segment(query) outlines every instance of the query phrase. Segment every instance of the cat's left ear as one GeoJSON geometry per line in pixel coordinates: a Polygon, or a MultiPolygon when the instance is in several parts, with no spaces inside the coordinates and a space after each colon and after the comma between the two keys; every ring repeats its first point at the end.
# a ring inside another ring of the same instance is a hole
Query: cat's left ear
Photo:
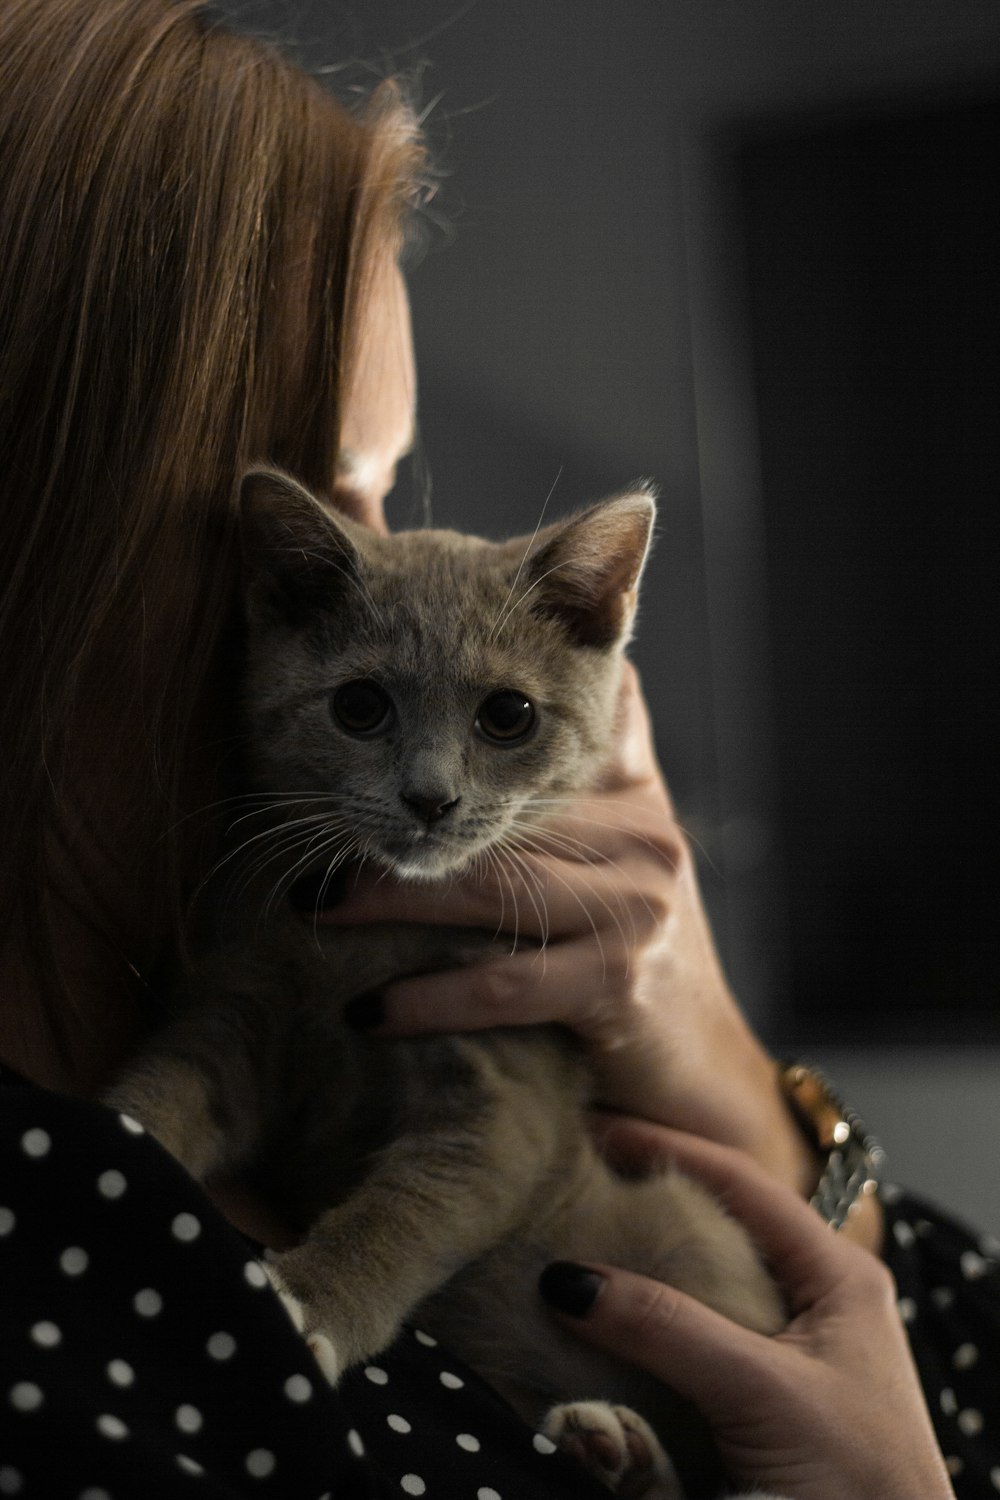
{"type": "Polygon", "coordinates": [[[636,607],[639,581],[649,550],[656,510],[653,487],[643,484],[630,491],[597,504],[540,534],[529,561],[528,585],[534,592],[533,608],[561,619],[579,645],[607,648],[628,640],[636,607]]]}
{"type": "Polygon", "coordinates": [[[291,476],[279,470],[261,467],[250,470],[243,479],[240,493],[242,545],[248,609],[263,601],[298,625],[318,609],[332,607],[344,586],[356,580],[361,557],[351,534],[357,529],[351,522],[333,516],[312,493],[291,476]]]}

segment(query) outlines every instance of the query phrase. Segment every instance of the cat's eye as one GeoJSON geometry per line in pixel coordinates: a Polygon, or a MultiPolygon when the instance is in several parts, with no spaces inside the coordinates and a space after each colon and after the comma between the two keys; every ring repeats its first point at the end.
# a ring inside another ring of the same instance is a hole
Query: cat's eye
{"type": "Polygon", "coordinates": [[[524,740],[534,727],[536,719],[535,708],[529,699],[521,692],[514,690],[502,690],[489,695],[479,707],[476,727],[485,738],[496,743],[511,744],[524,740]]]}
{"type": "Polygon", "coordinates": [[[392,703],[387,693],[376,683],[366,678],[347,682],[336,689],[332,696],[331,705],[333,716],[342,728],[351,734],[361,736],[374,734],[388,724],[392,711],[392,703]]]}

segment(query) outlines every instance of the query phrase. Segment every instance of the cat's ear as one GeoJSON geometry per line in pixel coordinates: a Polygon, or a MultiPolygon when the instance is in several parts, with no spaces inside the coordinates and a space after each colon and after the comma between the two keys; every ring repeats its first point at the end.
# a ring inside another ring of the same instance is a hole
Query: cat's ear
{"type": "Polygon", "coordinates": [[[527,587],[533,591],[532,609],[559,618],[579,645],[607,648],[628,640],[637,602],[638,584],[649,549],[655,514],[653,487],[643,484],[628,492],[599,503],[540,534],[531,553],[528,566],[527,587]]]}
{"type": "Polygon", "coordinates": [[[278,469],[256,468],[245,474],[240,491],[241,535],[247,606],[251,611],[262,602],[284,615],[294,624],[301,624],[318,609],[331,607],[346,585],[356,585],[361,555],[351,535],[357,528],[332,514],[306,487],[278,469]]]}

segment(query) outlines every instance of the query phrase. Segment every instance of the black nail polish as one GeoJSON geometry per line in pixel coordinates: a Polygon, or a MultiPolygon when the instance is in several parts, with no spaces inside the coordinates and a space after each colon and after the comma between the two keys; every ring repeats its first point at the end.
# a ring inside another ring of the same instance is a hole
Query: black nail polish
{"type": "Polygon", "coordinates": [[[556,1261],[549,1264],[541,1274],[538,1285],[540,1294],[545,1301],[558,1310],[576,1317],[583,1317],[591,1308],[605,1279],[598,1273],[570,1261],[556,1261]]]}
{"type": "Polygon", "coordinates": [[[362,1031],[374,1029],[384,1022],[386,1013],[385,999],[382,991],[374,990],[353,997],[344,1008],[344,1020],[351,1028],[362,1031]]]}

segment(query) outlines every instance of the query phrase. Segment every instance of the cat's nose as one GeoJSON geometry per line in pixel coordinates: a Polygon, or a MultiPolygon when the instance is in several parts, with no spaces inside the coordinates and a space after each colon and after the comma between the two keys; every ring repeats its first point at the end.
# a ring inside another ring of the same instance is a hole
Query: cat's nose
{"type": "Polygon", "coordinates": [[[459,797],[450,798],[439,792],[433,792],[428,794],[400,792],[401,800],[416,813],[420,819],[430,825],[442,820],[460,801],[459,797]]]}

